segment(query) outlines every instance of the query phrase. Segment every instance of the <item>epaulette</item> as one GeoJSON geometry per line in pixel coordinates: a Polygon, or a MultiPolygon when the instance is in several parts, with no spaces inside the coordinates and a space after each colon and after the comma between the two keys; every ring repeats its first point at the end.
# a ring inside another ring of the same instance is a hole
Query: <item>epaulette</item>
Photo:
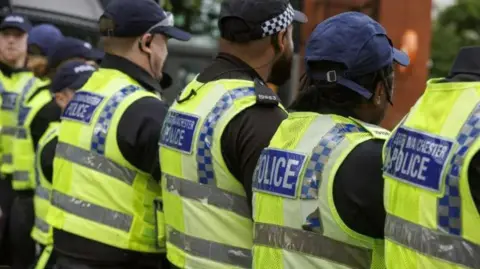
{"type": "Polygon", "coordinates": [[[379,126],[373,124],[367,123],[363,121],[350,117],[350,119],[354,121],[365,129],[374,137],[380,139],[387,139],[390,135],[390,131],[379,126]]]}
{"type": "Polygon", "coordinates": [[[257,78],[254,80],[254,84],[256,99],[256,103],[259,104],[265,105],[276,106],[280,103],[280,99],[279,98],[274,91],[267,86],[264,82],[257,78]]]}

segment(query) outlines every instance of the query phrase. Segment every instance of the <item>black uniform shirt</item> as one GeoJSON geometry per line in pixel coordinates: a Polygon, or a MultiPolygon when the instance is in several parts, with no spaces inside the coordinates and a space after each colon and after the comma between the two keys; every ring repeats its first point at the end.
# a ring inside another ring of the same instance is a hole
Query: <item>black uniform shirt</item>
{"type": "MultiPolygon", "coordinates": [[[[135,101],[129,106],[120,119],[117,131],[117,142],[123,157],[133,165],[142,171],[149,172],[153,175],[155,179],[160,180],[161,175],[158,154],[158,143],[162,125],[168,108],[166,104],[158,99],[153,97],[144,97],[135,101]]],[[[98,262],[126,262],[138,259],[140,254],[122,250],[62,231],[54,229],[54,235],[55,247],[57,251],[67,256],[82,259],[89,260],[93,263],[98,262]]],[[[102,62],[101,67],[115,69],[127,74],[148,91],[155,93],[161,91],[159,82],[154,79],[145,71],[133,63],[123,58],[114,55],[106,54],[102,62]]]]}
{"type": "MultiPolygon", "coordinates": [[[[253,173],[262,150],[267,147],[281,122],[287,118],[287,114],[282,109],[275,105],[256,104],[242,111],[228,123],[221,138],[222,149],[222,155],[229,170],[235,178],[243,184],[249,201],[251,201],[252,193],[252,181],[253,173]]],[[[204,83],[222,79],[229,79],[262,80],[258,73],[247,64],[238,58],[225,53],[220,53],[216,58],[211,65],[206,68],[197,78],[199,82],[204,83]]]]}
{"type": "Polygon", "coordinates": [[[53,163],[55,154],[56,146],[58,141],[58,137],[55,137],[44,146],[42,151],[40,153],[40,161],[41,171],[44,175],[46,180],[51,183],[52,183],[53,179],[53,163]]]}
{"type": "Polygon", "coordinates": [[[333,196],[335,205],[341,218],[349,228],[361,234],[376,238],[383,238],[384,224],[386,215],[383,202],[383,194],[384,182],[382,169],[383,167],[382,152],[384,141],[375,139],[366,141],[358,145],[345,159],[338,169],[333,186],[333,196]]]}

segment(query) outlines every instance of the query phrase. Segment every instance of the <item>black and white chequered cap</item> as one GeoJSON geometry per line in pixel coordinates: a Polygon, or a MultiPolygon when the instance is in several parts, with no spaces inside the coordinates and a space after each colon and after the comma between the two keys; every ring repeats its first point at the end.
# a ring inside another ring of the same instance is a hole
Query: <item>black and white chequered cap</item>
{"type": "Polygon", "coordinates": [[[263,37],[271,36],[276,34],[286,29],[287,29],[287,27],[293,23],[294,19],[294,10],[290,3],[289,5],[288,3],[287,9],[282,13],[277,16],[270,19],[262,23],[261,27],[263,31],[263,37]]]}
{"type": "Polygon", "coordinates": [[[288,28],[293,22],[306,23],[308,19],[305,14],[294,9],[288,0],[222,0],[219,22],[219,27],[221,32],[222,38],[235,42],[246,42],[265,38],[276,34],[288,28]]]}

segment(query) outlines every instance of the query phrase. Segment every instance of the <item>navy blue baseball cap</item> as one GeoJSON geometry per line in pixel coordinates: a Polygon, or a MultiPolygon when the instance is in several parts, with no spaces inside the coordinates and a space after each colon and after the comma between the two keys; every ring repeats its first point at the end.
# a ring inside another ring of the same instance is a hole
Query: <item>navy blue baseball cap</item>
{"type": "Polygon", "coordinates": [[[103,54],[97,50],[93,48],[91,44],[82,40],[76,38],[70,37],[66,37],[57,42],[55,48],[49,53],[48,58],[48,68],[56,68],[61,63],[66,60],[73,58],[80,58],[88,60],[92,60],[97,61],[103,54]]]}
{"type": "Polygon", "coordinates": [[[154,1],[150,0],[116,0],[110,2],[105,9],[104,13],[100,19],[107,18],[113,21],[112,25],[107,29],[101,29],[101,34],[104,36],[121,37],[137,37],[147,33],[156,34],[162,34],[168,37],[183,41],[187,41],[191,38],[191,34],[178,28],[174,27],[174,18],[172,13],[166,12],[154,1]]]}
{"type": "Polygon", "coordinates": [[[340,84],[354,91],[368,99],[372,96],[371,92],[353,81],[351,79],[379,70],[386,66],[395,62],[403,66],[407,66],[410,61],[408,55],[394,47],[383,26],[365,14],[357,12],[346,12],[330,18],[317,25],[310,37],[306,47],[305,58],[307,73],[312,78],[340,84]],[[346,69],[341,71],[337,70],[333,70],[326,72],[315,72],[308,67],[310,62],[328,61],[345,64],[346,69]]]}
{"type": "Polygon", "coordinates": [[[39,54],[44,56],[48,56],[48,55],[55,47],[58,41],[63,40],[63,35],[59,29],[53,25],[49,24],[41,24],[36,26],[35,26],[29,31],[28,40],[28,53],[33,54],[39,54]]]}
{"type": "Polygon", "coordinates": [[[289,0],[223,0],[221,6],[220,17],[218,23],[222,38],[235,42],[246,42],[260,39],[274,35],[284,30],[294,22],[305,23],[308,21],[307,16],[301,12],[294,9],[291,5],[289,0]],[[235,20],[228,20],[233,18],[235,20]]]}
{"type": "Polygon", "coordinates": [[[18,29],[26,33],[30,31],[32,27],[31,22],[24,16],[19,14],[15,14],[14,13],[7,15],[0,24],[0,31],[5,29],[10,28],[18,29]]]}
{"type": "Polygon", "coordinates": [[[50,86],[50,89],[52,93],[60,92],[66,89],[78,90],[85,84],[96,69],[94,66],[88,64],[83,61],[73,61],[67,63],[59,68],[56,73],[54,77],[50,86]]]}

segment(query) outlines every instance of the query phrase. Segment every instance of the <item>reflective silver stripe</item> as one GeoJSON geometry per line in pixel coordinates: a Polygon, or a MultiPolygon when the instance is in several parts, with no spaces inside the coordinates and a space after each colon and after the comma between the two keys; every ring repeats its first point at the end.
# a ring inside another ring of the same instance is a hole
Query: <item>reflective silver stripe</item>
{"type": "Polygon", "coordinates": [[[27,137],[27,130],[24,128],[18,128],[18,130],[16,132],[16,138],[21,139],[26,139],[27,137]]]}
{"type": "Polygon", "coordinates": [[[27,171],[14,171],[13,174],[13,180],[18,181],[28,181],[30,173],[27,171]]]}
{"type": "Polygon", "coordinates": [[[60,142],[58,142],[56,150],[56,157],[62,158],[77,164],[96,171],[115,178],[120,180],[132,186],[134,180],[136,176],[136,172],[120,165],[109,159],[97,153],[85,150],[75,146],[60,142]]]}
{"type": "Polygon", "coordinates": [[[471,268],[480,269],[480,246],[457,236],[454,236],[437,231],[435,231],[392,215],[387,215],[385,230],[385,237],[389,240],[414,250],[424,255],[434,257],[449,262],[465,266],[471,268]]]}
{"type": "Polygon", "coordinates": [[[35,224],[36,228],[37,228],[41,231],[45,233],[48,233],[50,226],[43,220],[37,217],[35,219],[35,224]]]}
{"type": "Polygon", "coordinates": [[[12,164],[13,160],[13,158],[12,154],[3,154],[2,159],[2,163],[7,164],[12,164]]]}
{"type": "Polygon", "coordinates": [[[320,234],[296,229],[269,224],[259,223],[255,223],[255,231],[254,244],[275,248],[280,248],[289,251],[296,252],[321,258],[345,265],[352,268],[370,268],[372,260],[372,250],[347,244],[324,236],[320,234]]]}
{"type": "Polygon", "coordinates": [[[37,185],[36,188],[35,192],[36,196],[43,199],[48,200],[50,199],[50,191],[47,189],[41,186],[37,185]]]}
{"type": "Polygon", "coordinates": [[[179,178],[166,174],[165,175],[167,180],[166,184],[168,192],[177,192],[181,196],[188,199],[197,200],[222,209],[230,211],[246,218],[251,218],[251,212],[248,205],[246,197],[228,192],[211,185],[201,184],[188,180],[179,178]]]}
{"type": "Polygon", "coordinates": [[[69,196],[53,190],[52,195],[52,205],[61,209],[69,213],[85,219],[87,219],[113,228],[129,232],[133,221],[133,217],[129,215],[106,208],[69,196]]]}
{"type": "Polygon", "coordinates": [[[168,226],[168,241],[172,244],[191,255],[204,258],[221,263],[228,264],[245,268],[252,268],[252,263],[251,250],[242,248],[235,247],[198,238],[186,235],[168,226]]]}
{"type": "Polygon", "coordinates": [[[1,128],[1,133],[2,135],[15,136],[17,132],[17,128],[16,127],[12,127],[6,126],[1,128]]]}

